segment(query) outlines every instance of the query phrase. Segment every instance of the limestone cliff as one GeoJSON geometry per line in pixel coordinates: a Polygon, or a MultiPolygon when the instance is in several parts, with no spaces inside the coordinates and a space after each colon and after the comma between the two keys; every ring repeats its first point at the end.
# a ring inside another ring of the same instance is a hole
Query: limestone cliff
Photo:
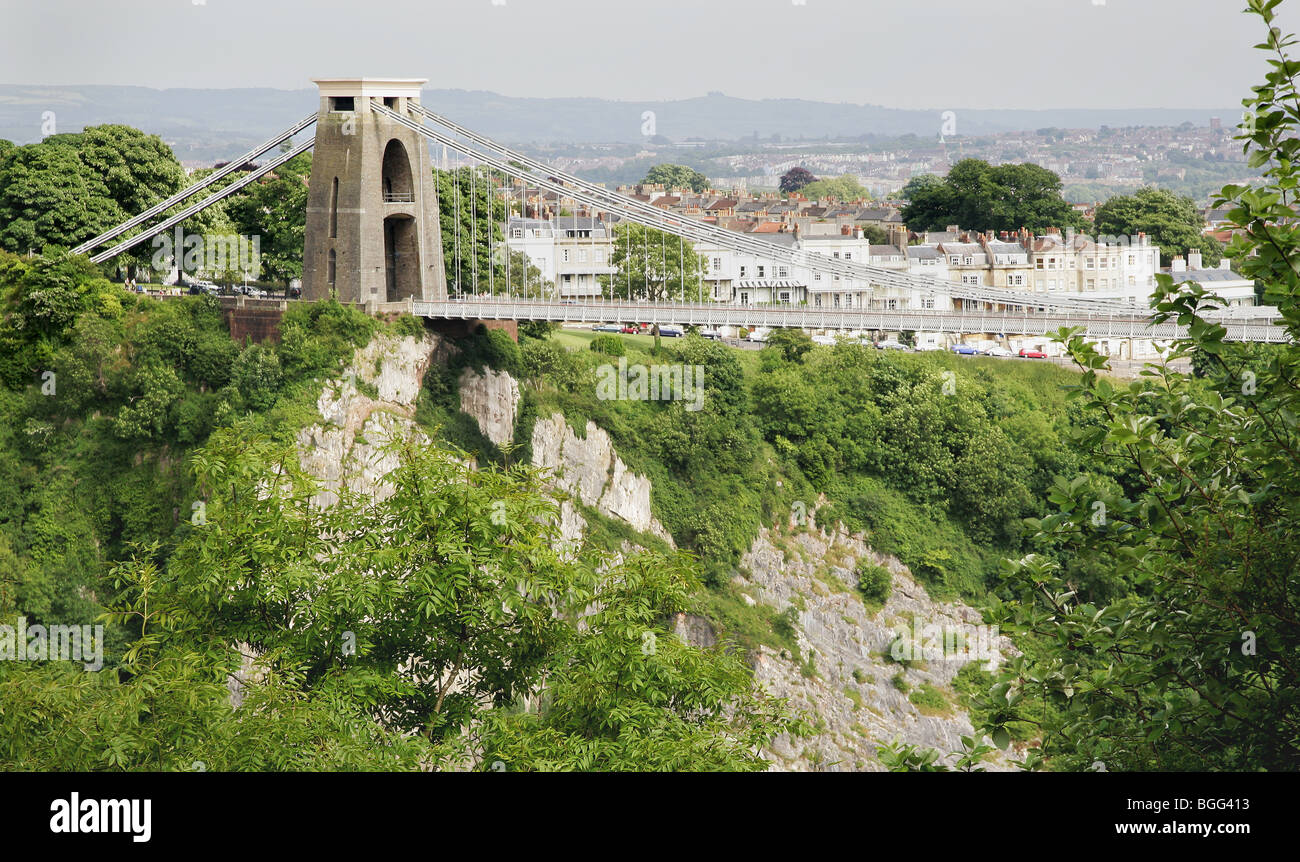
{"type": "MultiPolygon", "coordinates": [[[[874,746],[897,739],[946,752],[961,748],[959,737],[974,733],[968,718],[957,705],[951,685],[963,662],[950,658],[901,664],[888,658],[890,644],[918,618],[928,624],[980,624],[978,613],[963,604],[934,601],[897,560],[875,554],[859,536],[824,531],[811,522],[806,529],[762,529],[741,561],[737,585],[748,601],[792,612],[799,651],[795,655],[763,647],[753,656],[756,682],[808,712],[815,729],[811,736],[778,738],[767,753],[774,770],[879,770],[874,746]],[[893,575],[892,593],[880,611],[870,612],[856,592],[856,564],[864,559],[886,566],[893,575]],[[917,703],[908,693],[926,689],[931,703],[917,703]]],[[[326,383],[316,405],[322,421],[302,429],[298,436],[301,464],[323,483],[319,503],[329,505],[344,486],[382,497],[390,493],[381,476],[396,466],[394,457],[381,451],[385,442],[403,437],[426,438],[414,420],[414,405],[429,364],[446,361],[455,348],[437,336],[405,337],[382,335],[360,350],[342,376],[326,383]]],[[[672,537],[652,514],[650,479],[631,470],[616,452],[608,433],[589,421],[580,437],[558,412],[536,421],[531,434],[532,462],[546,473],[560,503],[560,531],[566,554],[577,553],[587,525],[575,501],[672,545],[672,537]]],[[[465,370],[460,377],[460,406],[497,445],[513,439],[521,396],[517,382],[507,372],[465,370]]],[[[711,647],[718,637],[708,619],[682,614],[676,621],[677,634],[690,642],[711,647]]],[[[1014,652],[1004,638],[998,643],[1007,655],[1014,652]]],[[[1003,767],[1000,757],[990,768],[1003,767]]]]}
{"type": "Polygon", "coordinates": [[[671,535],[653,516],[651,508],[651,484],[648,478],[632,472],[615,452],[608,433],[591,422],[587,423],[585,437],[580,437],[570,428],[561,414],[557,413],[536,422],[531,437],[533,464],[548,471],[555,486],[606,516],[624,521],[637,531],[653,535],[674,547],[671,535]]]}
{"type": "MultiPolygon", "coordinates": [[[[896,636],[908,636],[915,621],[934,626],[973,627],[982,623],[979,613],[962,603],[936,602],[897,559],[874,553],[859,535],[823,531],[810,523],[809,529],[793,531],[762,529],[741,562],[744,575],[736,582],[751,598],[782,611],[794,608],[800,659],[764,647],[755,658],[756,679],[773,693],[810,712],[817,730],[810,737],[778,739],[769,752],[776,768],[799,770],[879,770],[874,746],[897,739],[946,753],[961,749],[960,736],[974,734],[968,717],[957,704],[951,682],[967,661],[952,655],[928,661],[896,662],[889,653],[896,636]],[[870,612],[857,592],[856,566],[863,560],[887,567],[892,576],[892,590],[882,609],[870,612]],[[925,691],[935,703],[915,702],[908,693],[925,691]]],[[[1003,655],[1014,655],[1014,648],[1005,637],[994,642],[1003,655]]],[[[1001,757],[985,768],[1003,768],[1001,757]]]]}
{"type": "Polygon", "coordinates": [[[341,488],[370,492],[381,500],[392,492],[380,479],[397,466],[396,457],[381,451],[388,442],[410,436],[427,440],[414,421],[414,407],[425,373],[433,361],[445,361],[451,348],[435,335],[427,334],[420,338],[379,335],[357,353],[342,377],[326,382],[316,404],[322,421],[302,429],[297,436],[300,464],[321,482],[322,490],[315,501],[321,506],[335,503],[341,488]]]}
{"type": "Polygon", "coordinates": [[[461,410],[475,419],[483,435],[498,447],[513,440],[515,430],[515,421],[521,397],[518,383],[506,372],[486,368],[481,372],[466,367],[459,378],[459,391],[461,410]]]}

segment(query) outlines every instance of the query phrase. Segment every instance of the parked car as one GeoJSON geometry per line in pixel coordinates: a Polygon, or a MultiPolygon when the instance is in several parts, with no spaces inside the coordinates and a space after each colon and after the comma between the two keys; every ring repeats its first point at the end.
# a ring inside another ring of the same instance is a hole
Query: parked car
{"type": "Polygon", "coordinates": [[[710,329],[702,329],[699,334],[706,339],[715,340],[721,340],[721,334],[719,331],[710,329]]]}
{"type": "Polygon", "coordinates": [[[897,341],[885,340],[877,343],[875,348],[885,350],[896,350],[905,351],[909,349],[907,346],[897,341]]]}
{"type": "Polygon", "coordinates": [[[1014,356],[1014,354],[1009,349],[995,344],[984,351],[985,355],[989,356],[1007,358],[1014,356]]]}
{"type": "Polygon", "coordinates": [[[622,326],[620,332],[623,334],[640,334],[641,330],[638,325],[631,324],[622,326]]]}
{"type": "Polygon", "coordinates": [[[918,352],[930,352],[943,350],[940,346],[932,344],[917,344],[914,349],[918,352]]]}
{"type": "Polygon", "coordinates": [[[592,331],[604,333],[619,333],[622,331],[622,327],[616,324],[600,324],[592,327],[592,331]]]}
{"type": "Polygon", "coordinates": [[[684,333],[681,329],[674,327],[660,327],[659,334],[664,337],[682,337],[684,333]]]}
{"type": "Polygon", "coordinates": [[[978,349],[973,346],[965,344],[957,344],[952,347],[952,352],[961,355],[976,355],[979,353],[978,349]]]}
{"type": "Polygon", "coordinates": [[[1037,350],[1021,349],[1018,354],[1021,358],[1042,359],[1047,358],[1047,355],[1043,352],[1037,350]]]}
{"type": "Polygon", "coordinates": [[[833,336],[825,335],[814,335],[811,339],[815,344],[833,346],[837,343],[837,339],[833,336]]]}

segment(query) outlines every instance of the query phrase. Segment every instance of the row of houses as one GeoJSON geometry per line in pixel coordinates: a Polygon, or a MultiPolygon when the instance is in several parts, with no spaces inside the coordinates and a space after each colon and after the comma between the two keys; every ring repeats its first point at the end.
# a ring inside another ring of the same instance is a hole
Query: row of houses
{"type": "MultiPolygon", "coordinates": [[[[1073,295],[1121,303],[1137,308],[1146,308],[1160,272],[1160,249],[1145,236],[1101,238],[1058,232],[990,235],[958,229],[910,235],[909,243],[874,244],[861,228],[845,226],[837,232],[804,232],[798,228],[764,235],[763,240],[794,252],[805,252],[956,284],[1052,295],[1073,295]]],[[[708,243],[693,244],[701,260],[699,299],[740,305],[785,304],[829,308],[905,309],[915,307],[954,309],[962,302],[941,291],[926,296],[900,288],[883,288],[868,281],[835,276],[795,265],[779,256],[770,259],[708,243]]],[[[615,274],[613,220],[590,216],[563,216],[550,219],[511,218],[506,227],[507,243],[514,250],[527,254],[560,299],[576,299],[601,295],[601,277],[615,274]]],[[[1169,268],[1179,279],[1203,282],[1234,305],[1255,304],[1254,282],[1239,277],[1224,264],[1207,270],[1198,251],[1169,268]]]]}

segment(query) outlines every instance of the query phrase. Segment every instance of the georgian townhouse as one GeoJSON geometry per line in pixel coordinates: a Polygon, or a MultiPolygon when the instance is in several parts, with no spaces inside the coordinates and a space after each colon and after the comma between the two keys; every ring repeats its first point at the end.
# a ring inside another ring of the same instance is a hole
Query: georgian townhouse
{"type": "Polygon", "coordinates": [[[507,225],[507,245],[511,250],[525,253],[550,284],[551,295],[564,299],[593,298],[601,295],[600,276],[613,274],[616,270],[612,263],[613,241],[611,227],[598,218],[563,216],[549,220],[511,218],[507,225]]]}
{"type": "Polygon", "coordinates": [[[1019,242],[983,239],[981,244],[986,253],[990,268],[989,283],[996,287],[1004,287],[1012,290],[1023,291],[1032,290],[1032,266],[1030,262],[1028,250],[1019,242]]]}
{"type": "Polygon", "coordinates": [[[957,242],[939,242],[938,249],[946,261],[950,276],[950,280],[956,283],[972,286],[986,285],[989,272],[989,262],[984,248],[977,242],[957,242]]]}
{"type": "MultiPolygon", "coordinates": [[[[923,276],[941,281],[950,281],[947,260],[941,253],[937,245],[912,245],[906,247],[907,263],[907,270],[910,274],[923,276]]],[[[953,306],[951,296],[937,291],[934,295],[917,297],[916,304],[922,308],[932,308],[951,310],[953,306]]]]}

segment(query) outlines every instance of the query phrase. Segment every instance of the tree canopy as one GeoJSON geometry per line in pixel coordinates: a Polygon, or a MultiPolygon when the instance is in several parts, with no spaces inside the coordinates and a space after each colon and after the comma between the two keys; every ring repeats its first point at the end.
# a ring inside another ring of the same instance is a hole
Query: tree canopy
{"type": "Polygon", "coordinates": [[[811,200],[830,198],[842,202],[869,200],[871,196],[870,192],[853,177],[845,176],[819,179],[807,184],[799,190],[802,195],[811,200]]]}
{"type": "Polygon", "coordinates": [[[1162,261],[1167,266],[1174,256],[1181,256],[1194,249],[1201,250],[1205,267],[1217,266],[1223,255],[1223,245],[1215,238],[1202,234],[1204,221],[1193,200],[1163,189],[1145,187],[1130,195],[1115,196],[1098,206],[1094,218],[1095,232],[1101,235],[1133,236],[1143,232],[1160,248],[1162,261]]]}
{"type": "Polygon", "coordinates": [[[1061,229],[1083,227],[1084,221],[1062,197],[1062,183],[1057,175],[1037,165],[1029,164],[1007,164],[992,166],[980,159],[964,159],[953,166],[945,179],[918,177],[904,190],[909,202],[900,215],[912,230],[940,230],[953,224],[969,230],[997,232],[1027,229],[1037,232],[1050,227],[1061,229]]]}
{"type": "Polygon", "coordinates": [[[650,168],[641,182],[645,184],[662,184],[666,189],[681,188],[689,188],[696,193],[700,193],[708,189],[710,184],[707,176],[696,170],[685,165],[673,164],[659,164],[650,168]]]}
{"type": "Polygon", "coordinates": [[[780,191],[785,194],[797,193],[818,179],[810,170],[797,165],[781,176],[779,186],[780,191]]]}
{"type": "Polygon", "coordinates": [[[71,247],[111,227],[184,187],[188,181],[182,168],[161,138],[120,124],[88,127],[81,133],[53,135],[37,143],[0,150],[0,248],[20,252],[43,249],[47,245],[71,247]]]}
{"type": "Polygon", "coordinates": [[[1203,287],[1158,276],[1158,318],[1187,326],[1169,358],[1196,360],[1204,378],[1156,364],[1130,385],[1117,385],[1107,376],[1108,360],[1074,331],[1058,334],[1083,373],[1071,396],[1091,420],[1078,431],[1077,444],[1100,462],[1124,468],[1122,485],[1108,492],[1082,481],[1059,478],[1050,495],[1055,512],[1033,524],[1051,549],[1011,561],[1005,573],[1014,600],[994,609],[991,620],[1013,635],[1024,653],[1008,662],[983,703],[984,728],[1002,743],[1019,734],[1027,743],[1028,763],[1059,769],[1293,771],[1300,762],[1300,639],[1295,612],[1300,586],[1300,396],[1293,382],[1300,376],[1300,278],[1292,262],[1300,246],[1300,227],[1294,219],[1300,120],[1292,37],[1275,27],[1277,0],[1249,0],[1250,10],[1267,26],[1262,45],[1275,67],[1243,104],[1262,121],[1241,139],[1251,167],[1264,170],[1260,187],[1227,186],[1216,200],[1245,231],[1227,249],[1245,276],[1259,279],[1281,312],[1290,341],[1272,346],[1226,342],[1224,327],[1206,316],[1223,304],[1203,287]],[[1061,572],[1064,560],[1099,553],[1133,588],[1115,600],[1098,600],[1061,572]]]}

